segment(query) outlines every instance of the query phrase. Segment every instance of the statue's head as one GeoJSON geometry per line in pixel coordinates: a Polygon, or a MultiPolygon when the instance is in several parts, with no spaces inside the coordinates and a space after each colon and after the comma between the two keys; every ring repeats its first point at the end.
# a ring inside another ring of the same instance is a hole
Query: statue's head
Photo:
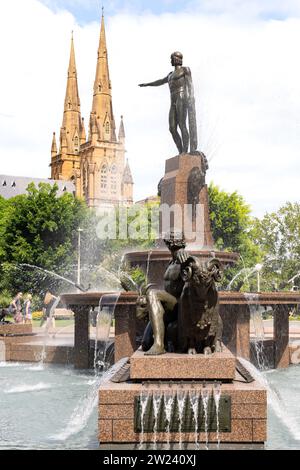
{"type": "Polygon", "coordinates": [[[171,231],[171,232],[165,235],[164,241],[170,251],[175,251],[180,249],[184,249],[186,246],[186,244],[184,236],[182,232],[171,231]]]}
{"type": "Polygon", "coordinates": [[[182,65],[183,63],[183,54],[177,51],[173,53],[172,52],[171,58],[171,62],[172,66],[182,65]]]}

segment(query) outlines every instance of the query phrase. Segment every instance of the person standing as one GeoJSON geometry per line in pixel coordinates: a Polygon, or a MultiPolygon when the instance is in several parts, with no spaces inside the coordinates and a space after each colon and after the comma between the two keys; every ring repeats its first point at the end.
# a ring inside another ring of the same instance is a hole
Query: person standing
{"type": "Polygon", "coordinates": [[[9,313],[11,313],[13,315],[15,323],[22,323],[23,319],[22,315],[22,311],[21,300],[23,295],[20,291],[12,301],[9,307],[9,313]]]}
{"type": "Polygon", "coordinates": [[[55,305],[58,300],[58,298],[56,297],[48,291],[45,296],[44,300],[43,317],[41,322],[40,327],[42,327],[46,320],[46,330],[48,330],[50,326],[51,321],[51,319],[53,324],[53,328],[55,328],[55,321],[54,317],[55,309],[55,305]]]}
{"type": "Polygon", "coordinates": [[[25,301],[23,307],[23,311],[24,323],[27,324],[32,324],[32,311],[31,307],[32,301],[32,296],[33,295],[29,294],[25,297],[25,301]]]}

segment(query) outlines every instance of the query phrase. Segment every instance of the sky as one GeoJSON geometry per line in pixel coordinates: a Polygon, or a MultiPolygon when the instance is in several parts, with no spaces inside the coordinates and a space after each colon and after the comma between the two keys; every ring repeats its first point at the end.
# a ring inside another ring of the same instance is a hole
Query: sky
{"type": "MultiPolygon", "coordinates": [[[[250,205],[253,215],[261,217],[267,212],[278,210],[286,201],[299,201],[300,139],[300,63],[298,59],[298,46],[300,42],[300,0],[202,0],[172,1],[104,0],[109,59],[113,93],[113,102],[116,121],[124,114],[127,153],[135,182],[135,200],[156,194],[157,183],[164,174],[165,160],[177,153],[168,129],[169,91],[167,86],[156,88],[138,88],[139,83],[164,77],[171,71],[170,53],[179,49],[184,55],[184,64],[192,69],[196,100],[199,141],[199,150],[204,151],[209,161],[208,182],[212,181],[226,191],[238,191],[250,205]]],[[[2,65],[0,77],[0,174],[49,178],[50,150],[53,130],[58,133],[61,126],[69,56],[71,31],[74,35],[82,113],[88,123],[91,106],[100,26],[101,0],[1,0],[0,5],[0,56],[2,65]]]]}

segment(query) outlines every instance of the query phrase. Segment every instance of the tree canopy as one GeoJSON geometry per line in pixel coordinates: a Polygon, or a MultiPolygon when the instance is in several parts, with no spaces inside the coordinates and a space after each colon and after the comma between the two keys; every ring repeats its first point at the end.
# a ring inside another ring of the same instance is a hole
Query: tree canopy
{"type": "MultiPolygon", "coordinates": [[[[226,288],[231,280],[239,271],[253,268],[257,263],[262,262],[264,253],[260,246],[257,243],[255,236],[256,221],[251,215],[251,208],[237,192],[229,193],[222,190],[217,186],[212,183],[208,186],[210,218],[212,231],[216,246],[220,250],[230,251],[238,253],[240,257],[236,265],[226,270],[222,287],[226,288]]],[[[237,281],[234,287],[239,288],[249,289],[253,283],[253,278],[249,278],[248,282],[244,285],[243,281],[244,277],[237,277],[237,281]]]]}
{"type": "MultiPolygon", "coordinates": [[[[263,277],[264,281],[263,288],[270,287],[284,289],[291,289],[293,285],[293,281],[287,282],[300,272],[300,204],[288,202],[277,211],[266,215],[260,220],[256,219],[253,235],[254,242],[263,252],[263,277]]],[[[294,279],[294,285],[299,286],[300,282],[300,276],[294,279]]]]}

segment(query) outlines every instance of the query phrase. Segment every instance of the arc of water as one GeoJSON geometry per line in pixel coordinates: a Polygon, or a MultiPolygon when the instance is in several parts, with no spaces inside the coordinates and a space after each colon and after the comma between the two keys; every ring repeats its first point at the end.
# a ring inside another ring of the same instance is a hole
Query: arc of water
{"type": "Polygon", "coordinates": [[[115,309],[120,295],[120,293],[113,294],[106,294],[102,296],[99,302],[98,313],[97,312],[96,325],[95,347],[94,356],[94,367],[95,375],[98,375],[100,371],[106,370],[106,354],[109,341],[111,327],[115,309]]]}
{"type": "Polygon", "coordinates": [[[149,276],[150,264],[152,252],[152,250],[150,250],[148,254],[147,261],[146,278],[146,286],[149,282],[149,276]]]}
{"type": "Polygon", "coordinates": [[[162,396],[160,391],[157,391],[153,393],[153,404],[154,420],[153,439],[154,448],[156,449],[157,447],[157,436],[158,422],[159,412],[162,396]]]}
{"type": "Polygon", "coordinates": [[[220,406],[221,390],[221,386],[218,382],[214,385],[213,394],[215,404],[216,412],[217,432],[216,430],[217,438],[217,447],[219,450],[220,446],[220,425],[219,418],[220,406]]]}
{"type": "Polygon", "coordinates": [[[53,317],[55,313],[55,311],[60,301],[60,296],[58,296],[53,303],[50,310],[49,317],[46,322],[44,339],[43,341],[43,345],[39,365],[42,369],[43,368],[46,357],[46,346],[47,340],[49,336],[50,325],[51,325],[53,317]]]}
{"type": "Polygon", "coordinates": [[[199,448],[198,437],[198,426],[199,406],[199,393],[195,390],[191,390],[189,394],[190,400],[191,405],[193,413],[195,424],[195,448],[197,449],[199,448]]]}
{"type": "Polygon", "coordinates": [[[171,420],[172,412],[174,401],[174,395],[173,391],[166,391],[163,396],[164,400],[165,413],[167,422],[167,430],[166,428],[167,436],[167,448],[169,448],[170,444],[170,434],[171,420]]]}
{"type": "Polygon", "coordinates": [[[208,449],[208,415],[209,395],[209,390],[205,387],[203,387],[201,391],[201,396],[203,405],[205,424],[205,434],[206,438],[205,447],[207,451],[208,449]]]}
{"type": "Polygon", "coordinates": [[[177,392],[177,400],[179,419],[179,448],[182,449],[182,432],[183,416],[186,398],[186,391],[182,389],[179,389],[177,392]]]}
{"type": "Polygon", "coordinates": [[[75,282],[68,279],[63,276],[56,273],[40,267],[26,263],[23,263],[19,265],[21,266],[28,267],[39,271],[47,274],[50,276],[54,277],[63,281],[75,287],[79,288],[75,282]]]}
{"type": "Polygon", "coordinates": [[[247,271],[248,268],[244,268],[246,267],[243,268],[232,278],[227,287],[226,290],[230,290],[233,283],[242,273],[247,271]]]}
{"type": "Polygon", "coordinates": [[[100,377],[95,377],[93,383],[84,397],[81,397],[72,413],[68,423],[63,431],[50,437],[50,439],[61,441],[68,439],[72,435],[76,434],[82,431],[87,424],[91,416],[94,409],[97,405],[100,385],[108,380],[115,375],[116,372],[128,362],[128,358],[123,358],[115,364],[100,377]]]}
{"type": "Polygon", "coordinates": [[[109,271],[103,267],[102,266],[98,266],[97,269],[98,272],[102,272],[105,276],[105,278],[111,280],[109,281],[118,284],[120,288],[121,283],[119,278],[113,273],[109,271]]]}
{"type": "Polygon", "coordinates": [[[141,425],[140,444],[139,446],[141,450],[143,448],[144,438],[144,428],[145,414],[147,407],[149,401],[150,395],[148,391],[142,389],[140,395],[141,415],[141,425]]]}
{"type": "Polygon", "coordinates": [[[256,293],[244,293],[244,296],[248,304],[250,315],[254,329],[254,344],[258,366],[261,371],[267,368],[266,360],[264,352],[264,345],[265,335],[264,326],[261,307],[259,303],[259,295],[256,293]]]}

